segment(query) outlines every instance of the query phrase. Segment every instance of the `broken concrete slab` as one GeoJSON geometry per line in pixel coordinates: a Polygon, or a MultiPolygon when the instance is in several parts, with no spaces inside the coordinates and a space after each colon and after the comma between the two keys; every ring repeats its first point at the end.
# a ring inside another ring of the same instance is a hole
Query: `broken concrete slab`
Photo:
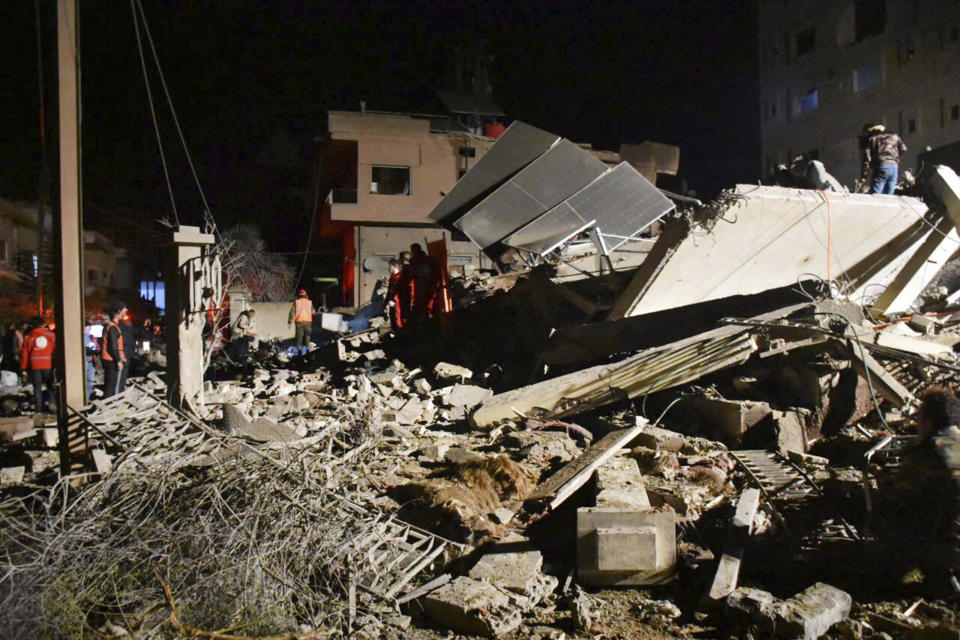
{"type": "Polygon", "coordinates": [[[434,375],[440,380],[445,381],[457,381],[461,382],[473,378],[473,372],[465,367],[444,362],[440,362],[435,365],[433,371],[434,375]]]}
{"type": "Polygon", "coordinates": [[[541,552],[526,538],[516,536],[502,541],[492,546],[469,572],[468,577],[485,581],[523,597],[520,606],[525,610],[534,607],[557,587],[558,581],[555,577],[542,574],[543,558],[541,552]]]}
{"type": "Polygon", "coordinates": [[[760,589],[745,587],[739,587],[726,597],[725,604],[724,617],[733,624],[739,626],[751,626],[759,632],[768,634],[772,633],[775,625],[777,609],[781,601],[770,593],[760,589]]]}
{"type": "Polygon", "coordinates": [[[397,410],[396,417],[396,421],[402,425],[411,425],[416,423],[421,417],[423,413],[423,408],[419,400],[415,397],[411,397],[397,410]]]}
{"type": "Polygon", "coordinates": [[[678,452],[684,447],[685,440],[683,435],[674,431],[657,427],[648,426],[628,445],[630,448],[641,446],[657,451],[678,452]]]}
{"type": "MultiPolygon", "coordinates": [[[[635,316],[685,305],[793,285],[804,273],[825,279],[844,277],[877,250],[885,247],[900,234],[914,226],[928,208],[921,200],[902,196],[888,197],[864,194],[832,193],[828,195],[818,191],[753,185],[738,185],[734,191],[739,205],[715,216],[729,216],[728,224],[714,218],[702,221],[702,233],[690,233],[671,253],[661,254],[658,269],[645,269],[646,263],[638,270],[648,281],[644,287],[631,286],[626,290],[636,296],[624,306],[624,316],[635,316]],[[826,252],[828,245],[832,248],[829,261],[826,252]]],[[[675,243],[675,238],[665,238],[662,242],[675,243]]]]}
{"type": "Polygon", "coordinates": [[[782,603],[777,609],[776,636],[782,638],[801,638],[805,640],[815,640],[827,632],[830,627],[848,617],[852,606],[852,597],[846,592],[824,583],[816,583],[782,603]]]}
{"type": "Polygon", "coordinates": [[[631,508],[638,510],[645,510],[651,507],[640,470],[636,460],[626,456],[618,455],[608,460],[596,470],[596,484],[598,492],[596,498],[596,507],[631,508]]]}
{"type": "Polygon", "coordinates": [[[93,464],[96,471],[101,474],[108,474],[112,469],[112,456],[102,449],[93,449],[91,453],[93,464]]]}
{"type": "Polygon", "coordinates": [[[14,467],[7,467],[0,469],[0,484],[7,485],[18,484],[22,482],[25,475],[26,470],[25,466],[18,466],[14,467]]]}
{"type": "Polygon", "coordinates": [[[459,407],[468,410],[480,404],[494,395],[492,390],[473,385],[454,384],[450,392],[442,396],[441,401],[445,405],[449,407],[459,407]]]}
{"type": "Polygon", "coordinates": [[[514,603],[514,597],[507,591],[482,580],[461,576],[425,596],[422,600],[424,608],[429,616],[438,623],[460,632],[487,637],[496,637],[516,629],[521,623],[521,611],[514,603]]]}
{"type": "Polygon", "coordinates": [[[729,444],[740,444],[747,432],[770,415],[773,411],[768,403],[757,401],[743,401],[697,396],[689,396],[682,399],[681,404],[695,413],[702,427],[706,427],[709,433],[719,440],[729,444]]]}
{"type": "Polygon", "coordinates": [[[746,490],[741,494],[734,517],[728,531],[723,554],[719,562],[715,576],[708,594],[706,604],[716,604],[728,597],[737,587],[741,565],[747,542],[753,530],[753,525],[759,504],[760,496],[760,489],[753,488],[746,490]]]}
{"type": "Polygon", "coordinates": [[[266,417],[262,417],[253,422],[239,409],[231,405],[223,405],[223,424],[228,433],[245,436],[261,442],[277,441],[284,442],[292,441],[301,437],[295,429],[266,417]]]}
{"type": "Polygon", "coordinates": [[[32,430],[35,424],[35,419],[31,416],[20,416],[18,417],[0,418],[0,441],[14,441],[18,434],[32,430]]]}

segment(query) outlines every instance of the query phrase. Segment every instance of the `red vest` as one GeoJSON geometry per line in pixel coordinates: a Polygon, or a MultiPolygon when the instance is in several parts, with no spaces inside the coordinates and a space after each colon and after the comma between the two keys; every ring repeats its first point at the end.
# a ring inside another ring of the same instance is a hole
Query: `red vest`
{"type": "Polygon", "coordinates": [[[42,325],[32,330],[25,339],[21,352],[21,369],[47,370],[52,368],[52,359],[55,346],[55,333],[42,325]]]}

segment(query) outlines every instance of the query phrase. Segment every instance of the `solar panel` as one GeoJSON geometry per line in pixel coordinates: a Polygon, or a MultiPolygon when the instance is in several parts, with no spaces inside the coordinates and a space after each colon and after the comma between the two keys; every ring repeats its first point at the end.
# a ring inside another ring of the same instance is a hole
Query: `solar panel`
{"type": "Polygon", "coordinates": [[[674,208],[674,204],[629,164],[623,163],[605,173],[552,209],[503,240],[509,246],[541,254],[548,253],[582,231],[593,226],[599,231],[603,246],[598,248],[606,254],[614,250],[674,208]]]}
{"type": "Polygon", "coordinates": [[[524,168],[453,224],[479,246],[485,249],[538,217],[555,205],[573,194],[606,171],[606,165],[591,154],[567,140],[561,140],[545,153],[524,168]]]}
{"type": "Polygon", "coordinates": [[[657,220],[674,209],[674,204],[627,162],[623,162],[569,198],[566,203],[584,220],[594,220],[606,246],[607,252],[614,250],[657,220]]]}
{"type": "Polygon", "coordinates": [[[459,217],[481,198],[549,149],[560,139],[557,135],[542,130],[520,121],[515,121],[466,174],[462,177],[429,214],[429,218],[435,222],[447,224],[459,217]]]}

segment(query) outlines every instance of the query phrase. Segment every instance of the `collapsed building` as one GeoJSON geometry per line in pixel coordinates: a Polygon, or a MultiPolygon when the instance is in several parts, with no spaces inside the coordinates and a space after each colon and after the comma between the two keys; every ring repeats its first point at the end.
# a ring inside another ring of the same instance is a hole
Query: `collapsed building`
{"type": "Polygon", "coordinates": [[[891,576],[904,566],[885,544],[884,477],[908,445],[919,392],[933,382],[956,387],[960,288],[953,261],[960,244],[960,178],[943,166],[932,172],[919,198],[739,184],[708,204],[658,189],[631,163],[608,164],[559,136],[515,121],[437,205],[429,219],[465,236],[501,269],[452,280],[454,312],[395,337],[381,318],[369,330],[335,337],[299,362],[265,347],[255,367],[211,367],[198,404],[168,403],[168,382],[153,374],[119,396],[71,409],[71,438],[84,443],[89,468],[73,476],[57,475],[54,429],[21,416],[1,420],[23,464],[4,468],[2,617],[14,637],[92,633],[107,637],[261,637],[438,637],[448,629],[473,636],[514,637],[956,637],[956,596],[931,594],[891,576]]]}

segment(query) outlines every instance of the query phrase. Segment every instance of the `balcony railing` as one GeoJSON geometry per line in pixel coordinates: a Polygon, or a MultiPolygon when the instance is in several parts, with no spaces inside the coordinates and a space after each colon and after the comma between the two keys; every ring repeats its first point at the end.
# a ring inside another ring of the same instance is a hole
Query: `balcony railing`
{"type": "Polygon", "coordinates": [[[358,189],[337,188],[333,188],[328,196],[328,202],[332,204],[358,204],[358,189]]]}

